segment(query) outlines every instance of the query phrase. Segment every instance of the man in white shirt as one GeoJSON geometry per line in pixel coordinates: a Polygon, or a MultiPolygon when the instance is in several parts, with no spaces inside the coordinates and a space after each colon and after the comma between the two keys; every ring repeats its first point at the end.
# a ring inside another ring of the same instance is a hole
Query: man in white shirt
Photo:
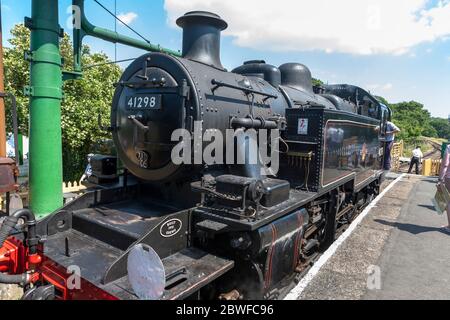
{"type": "Polygon", "coordinates": [[[419,175],[419,166],[421,163],[424,156],[421,150],[421,147],[417,145],[416,149],[414,149],[412,153],[412,157],[408,174],[411,174],[414,164],[416,168],[416,174],[419,175]]]}

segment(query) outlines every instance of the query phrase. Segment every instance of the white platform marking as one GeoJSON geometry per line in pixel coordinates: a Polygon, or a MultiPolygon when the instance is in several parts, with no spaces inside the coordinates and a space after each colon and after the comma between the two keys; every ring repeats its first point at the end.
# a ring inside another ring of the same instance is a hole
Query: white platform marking
{"type": "Polygon", "coordinates": [[[346,240],[353,232],[356,228],[369,213],[383,197],[386,193],[390,191],[394,186],[406,176],[406,174],[403,174],[399,177],[384,190],[354,221],[349,227],[344,234],[333,243],[330,247],[320,258],[313,266],[307,274],[302,279],[299,283],[283,300],[298,300],[302,293],[305,289],[318,273],[326,262],[334,255],[337,250],[346,240]]]}

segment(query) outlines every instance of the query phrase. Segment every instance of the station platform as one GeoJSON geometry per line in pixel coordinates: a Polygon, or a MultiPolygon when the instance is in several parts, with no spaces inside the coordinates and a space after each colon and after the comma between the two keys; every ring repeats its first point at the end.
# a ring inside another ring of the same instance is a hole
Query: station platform
{"type": "Polygon", "coordinates": [[[437,179],[411,175],[391,176],[383,194],[369,207],[319,260],[286,299],[291,300],[410,300],[450,300],[450,235],[440,228],[447,223],[446,216],[438,215],[431,202],[435,194],[437,179]]]}

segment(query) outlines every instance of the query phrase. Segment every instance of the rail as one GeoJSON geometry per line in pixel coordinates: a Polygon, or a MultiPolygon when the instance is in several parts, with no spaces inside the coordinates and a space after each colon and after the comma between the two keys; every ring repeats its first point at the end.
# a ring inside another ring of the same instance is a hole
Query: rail
{"type": "Polygon", "coordinates": [[[431,151],[425,155],[425,159],[423,160],[422,167],[422,175],[430,177],[439,176],[441,167],[441,162],[442,162],[440,158],[442,145],[436,142],[431,139],[426,139],[427,142],[432,146],[434,150],[431,151]]]}

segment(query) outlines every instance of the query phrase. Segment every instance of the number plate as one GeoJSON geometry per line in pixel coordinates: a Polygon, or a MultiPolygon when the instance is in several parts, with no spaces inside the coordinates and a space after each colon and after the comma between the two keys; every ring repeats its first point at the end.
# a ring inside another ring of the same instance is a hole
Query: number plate
{"type": "Polygon", "coordinates": [[[140,95],[131,96],[127,97],[126,102],[127,109],[132,110],[160,110],[162,107],[162,97],[161,95],[143,94],[138,94],[140,95]]]}

